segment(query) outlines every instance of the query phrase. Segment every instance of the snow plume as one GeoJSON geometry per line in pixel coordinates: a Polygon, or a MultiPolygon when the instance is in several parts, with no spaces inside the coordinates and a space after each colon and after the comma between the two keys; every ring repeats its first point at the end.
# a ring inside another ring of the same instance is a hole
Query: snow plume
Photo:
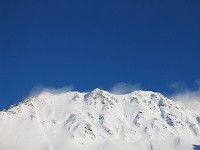
{"type": "Polygon", "coordinates": [[[120,82],[116,84],[111,88],[110,89],[109,91],[112,93],[117,94],[126,94],[132,92],[136,90],[140,90],[141,89],[141,85],[139,84],[131,84],[123,82],[120,82]]]}
{"type": "Polygon", "coordinates": [[[59,88],[55,88],[51,86],[50,87],[46,87],[41,85],[38,85],[36,86],[30,91],[29,96],[31,96],[42,93],[43,92],[48,92],[53,94],[57,94],[65,92],[72,91],[73,89],[73,85],[70,85],[59,88]]]}
{"type": "Polygon", "coordinates": [[[191,109],[197,113],[200,114],[200,108],[199,110],[200,106],[200,80],[196,80],[194,83],[194,87],[196,88],[193,89],[189,88],[186,83],[180,82],[174,83],[170,86],[175,90],[175,92],[170,98],[180,103],[183,103],[184,104],[191,109]]]}

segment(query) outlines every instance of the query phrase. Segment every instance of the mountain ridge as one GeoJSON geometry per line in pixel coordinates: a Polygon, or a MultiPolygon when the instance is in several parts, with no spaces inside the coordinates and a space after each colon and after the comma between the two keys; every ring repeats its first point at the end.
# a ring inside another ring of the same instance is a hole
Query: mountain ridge
{"type": "Polygon", "coordinates": [[[192,149],[193,144],[200,145],[200,115],[194,113],[185,107],[171,100],[159,93],[150,91],[133,91],[132,93],[117,95],[97,88],[90,92],[81,93],[77,91],[71,92],[52,93],[48,91],[41,92],[40,94],[30,97],[19,103],[7,109],[0,112],[0,131],[5,137],[0,139],[0,149],[11,149],[14,147],[20,147],[17,149],[33,149],[32,145],[37,145],[37,149],[45,150],[64,149],[67,147],[70,149],[105,149],[109,150],[116,149],[123,149],[125,146],[128,150],[134,147],[137,149],[148,149],[152,150],[161,149],[192,149]],[[25,143],[23,140],[28,141],[29,144],[25,143]],[[17,138],[21,136],[21,140],[17,138]]]}

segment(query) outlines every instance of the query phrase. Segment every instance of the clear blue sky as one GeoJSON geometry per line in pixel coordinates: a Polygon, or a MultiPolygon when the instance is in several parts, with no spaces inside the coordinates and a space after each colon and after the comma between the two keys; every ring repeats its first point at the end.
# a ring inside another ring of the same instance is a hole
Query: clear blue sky
{"type": "Polygon", "coordinates": [[[75,90],[84,91],[99,87],[104,89],[108,89],[118,82],[125,82],[131,84],[140,83],[145,90],[150,90],[162,92],[169,92],[169,85],[174,82],[181,81],[190,85],[196,80],[200,78],[200,0],[173,0],[165,1],[155,0],[151,1],[147,0],[112,1],[106,0],[62,0],[64,1],[56,0],[41,1],[33,0],[0,0],[0,109],[6,108],[10,105],[20,101],[29,94],[30,90],[39,84],[47,87],[51,86],[58,88],[68,85],[74,85],[75,90]]]}

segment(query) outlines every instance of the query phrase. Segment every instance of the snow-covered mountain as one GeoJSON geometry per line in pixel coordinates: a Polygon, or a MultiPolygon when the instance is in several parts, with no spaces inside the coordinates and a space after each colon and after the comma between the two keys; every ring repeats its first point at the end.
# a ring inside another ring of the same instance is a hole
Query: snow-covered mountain
{"type": "Polygon", "coordinates": [[[115,95],[99,89],[96,89],[91,92],[86,93],[72,92],[65,92],[57,94],[49,92],[43,92],[37,95],[31,97],[20,103],[0,112],[0,150],[95,150],[169,150],[190,150],[195,149],[193,145],[200,146],[200,115],[193,112],[182,105],[175,102],[158,93],[147,91],[135,91],[131,93],[123,95],[115,95]]]}

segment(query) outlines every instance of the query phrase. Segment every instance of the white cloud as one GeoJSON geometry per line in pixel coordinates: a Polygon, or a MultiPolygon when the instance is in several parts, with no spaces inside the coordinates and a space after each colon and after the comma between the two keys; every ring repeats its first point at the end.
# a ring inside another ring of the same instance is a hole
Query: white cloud
{"type": "Polygon", "coordinates": [[[38,85],[36,86],[30,91],[29,96],[32,96],[38,94],[42,92],[48,92],[54,94],[58,94],[63,92],[72,91],[73,89],[73,85],[70,85],[59,88],[49,87],[45,87],[41,85],[38,85]]]}
{"type": "Polygon", "coordinates": [[[170,96],[171,99],[178,102],[178,103],[182,103],[183,104],[187,107],[199,114],[200,114],[200,80],[196,80],[194,83],[194,84],[196,88],[195,89],[191,89],[187,86],[188,85],[182,82],[174,83],[173,83],[171,87],[174,88],[175,91],[173,95],[170,96]]]}
{"type": "Polygon", "coordinates": [[[196,90],[198,91],[186,91],[177,93],[172,96],[174,99],[174,100],[189,101],[200,101],[200,90],[196,90]]]}
{"type": "Polygon", "coordinates": [[[172,89],[176,92],[181,92],[189,90],[188,89],[187,84],[183,82],[175,82],[171,84],[170,87],[172,89]]]}
{"type": "Polygon", "coordinates": [[[141,88],[140,84],[132,84],[121,82],[120,82],[116,84],[111,88],[110,89],[109,91],[112,93],[117,94],[124,94],[129,93],[136,90],[140,90],[141,88]]]}

